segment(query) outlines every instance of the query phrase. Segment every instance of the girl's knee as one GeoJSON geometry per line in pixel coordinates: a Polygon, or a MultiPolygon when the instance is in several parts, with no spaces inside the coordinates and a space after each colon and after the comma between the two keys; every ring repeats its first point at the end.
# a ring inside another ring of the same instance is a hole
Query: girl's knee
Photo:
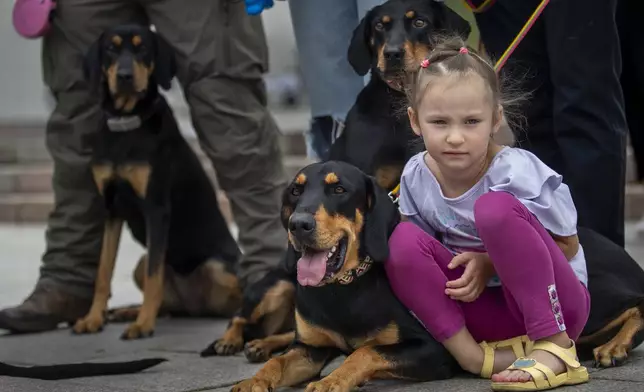
{"type": "Polygon", "coordinates": [[[506,226],[507,220],[522,213],[523,206],[515,196],[507,192],[488,192],[479,197],[475,203],[474,208],[474,214],[475,224],[479,232],[489,230],[496,231],[506,226]]]}
{"type": "Polygon", "coordinates": [[[409,270],[414,268],[413,266],[421,260],[425,260],[427,257],[426,247],[432,245],[432,242],[436,240],[418,226],[410,222],[400,222],[396,227],[389,239],[389,257],[386,263],[386,269],[388,274],[399,270],[409,270]]]}

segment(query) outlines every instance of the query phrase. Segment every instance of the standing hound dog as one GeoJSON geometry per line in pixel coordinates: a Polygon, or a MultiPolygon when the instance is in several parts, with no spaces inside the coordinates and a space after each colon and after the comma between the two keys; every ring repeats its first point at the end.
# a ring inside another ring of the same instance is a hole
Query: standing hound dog
{"type": "Polygon", "coordinates": [[[105,121],[100,131],[91,137],[93,152],[91,168],[98,191],[103,198],[106,212],[103,240],[93,302],[88,314],[73,326],[74,333],[94,333],[101,329],[105,321],[105,314],[122,226],[125,221],[137,242],[147,248],[147,254],[141,258],[134,274],[136,283],[143,292],[143,302],[140,308],[126,309],[126,314],[135,319],[121,336],[125,339],[144,338],[153,333],[159,311],[180,312],[192,315],[231,315],[240,306],[241,296],[235,269],[241,253],[219,209],[215,191],[199,160],[182,136],[169,106],[159,91],[159,86],[168,90],[175,71],[174,57],[168,44],[147,27],[136,25],[122,25],[106,30],[92,46],[86,58],[86,71],[89,82],[100,96],[105,121]]]}
{"type": "Polygon", "coordinates": [[[298,277],[295,298],[295,341],[286,352],[269,360],[253,377],[234,386],[231,392],[268,392],[280,387],[292,386],[316,378],[327,363],[339,355],[348,355],[342,365],[325,378],[307,385],[306,392],[348,392],[373,378],[424,381],[448,378],[460,368],[442,345],[433,339],[423,326],[397,299],[390,288],[383,264],[389,255],[388,239],[400,218],[396,207],[372,177],[365,174],[354,166],[343,162],[330,161],[309,165],[300,171],[283,194],[282,221],[288,232],[289,244],[285,267],[298,277]]]}

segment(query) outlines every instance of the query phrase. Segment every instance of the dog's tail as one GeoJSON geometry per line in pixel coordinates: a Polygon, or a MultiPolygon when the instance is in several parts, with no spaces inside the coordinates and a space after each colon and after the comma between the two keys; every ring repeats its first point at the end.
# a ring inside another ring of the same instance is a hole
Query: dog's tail
{"type": "Polygon", "coordinates": [[[126,374],[139,372],[167,361],[165,358],[150,358],[146,359],[126,362],[98,363],[84,363],[40,366],[24,367],[10,365],[0,362],[0,376],[5,376],[46,380],[58,380],[85,377],[126,374]]]}

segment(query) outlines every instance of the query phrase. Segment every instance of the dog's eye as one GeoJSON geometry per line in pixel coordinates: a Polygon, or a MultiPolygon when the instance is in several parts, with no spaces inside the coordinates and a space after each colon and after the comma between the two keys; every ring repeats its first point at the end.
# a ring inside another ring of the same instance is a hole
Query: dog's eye
{"type": "Polygon", "coordinates": [[[345,188],[344,188],[341,186],[336,186],[334,189],[334,193],[339,194],[341,194],[346,192],[345,188]]]}
{"type": "Polygon", "coordinates": [[[374,28],[378,31],[382,31],[384,28],[384,24],[381,22],[379,22],[375,24],[374,28]]]}
{"type": "Polygon", "coordinates": [[[415,21],[414,19],[413,25],[418,28],[422,28],[426,26],[426,22],[424,20],[420,19],[416,19],[415,21]]]}
{"type": "Polygon", "coordinates": [[[291,193],[293,196],[297,196],[301,195],[301,189],[298,187],[293,187],[291,191],[291,193]]]}

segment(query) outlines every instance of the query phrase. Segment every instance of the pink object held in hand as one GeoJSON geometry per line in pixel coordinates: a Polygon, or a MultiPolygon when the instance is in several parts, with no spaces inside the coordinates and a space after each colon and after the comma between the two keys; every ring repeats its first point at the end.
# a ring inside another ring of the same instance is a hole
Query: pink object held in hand
{"type": "Polygon", "coordinates": [[[13,22],[14,28],[18,34],[25,38],[32,39],[39,38],[45,35],[48,31],[50,27],[50,15],[55,6],[55,0],[16,0],[13,10],[13,22]]]}

